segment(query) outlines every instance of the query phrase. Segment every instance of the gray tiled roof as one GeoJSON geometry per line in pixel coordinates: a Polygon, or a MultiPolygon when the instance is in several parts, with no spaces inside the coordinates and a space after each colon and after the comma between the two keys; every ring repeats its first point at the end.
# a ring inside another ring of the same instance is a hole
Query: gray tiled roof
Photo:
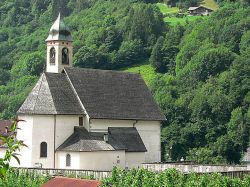
{"type": "Polygon", "coordinates": [[[160,110],[153,98],[151,93],[147,87],[144,81],[140,75],[132,73],[128,73],[117,71],[101,70],[78,68],[65,68],[65,71],[71,82],[88,114],[91,118],[110,119],[127,119],[150,120],[165,120],[165,116],[161,114],[160,110]]]}
{"type": "Polygon", "coordinates": [[[84,113],[71,87],[69,83],[65,74],[43,73],[39,80],[17,113],[20,114],[82,114],[84,113]]]}
{"type": "Polygon", "coordinates": [[[83,114],[87,113],[92,119],[118,119],[149,120],[165,120],[165,116],[161,114],[160,110],[153,98],[149,90],[140,75],[136,74],[115,71],[99,70],[76,68],[66,68],[63,73],[44,73],[41,77],[38,82],[17,113],[22,114],[83,114]],[[82,107],[83,104],[84,110],[82,107]]]}
{"type": "MultiPolygon", "coordinates": [[[[111,137],[111,141],[118,142],[119,142],[119,144],[124,146],[125,147],[127,152],[146,152],[147,150],[136,128],[132,127],[110,127],[109,126],[108,131],[111,137]]],[[[116,144],[114,144],[115,149],[116,148],[116,144]]]]}
{"type": "Polygon", "coordinates": [[[125,151],[130,152],[145,152],[147,151],[136,128],[109,128],[109,138],[108,142],[104,142],[104,133],[96,132],[89,132],[83,127],[75,127],[74,129],[74,133],[61,145],[57,148],[57,151],[68,151],[81,152],[102,151],[125,150],[125,151]]]}

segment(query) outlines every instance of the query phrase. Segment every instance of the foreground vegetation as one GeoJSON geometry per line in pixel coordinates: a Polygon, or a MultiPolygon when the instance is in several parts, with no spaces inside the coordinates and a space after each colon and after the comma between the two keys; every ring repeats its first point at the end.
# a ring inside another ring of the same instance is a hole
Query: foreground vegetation
{"type": "Polygon", "coordinates": [[[250,187],[250,176],[246,176],[241,180],[237,178],[233,179],[216,173],[210,174],[203,174],[199,175],[194,173],[185,175],[179,172],[174,169],[167,170],[163,172],[157,173],[153,172],[143,169],[127,171],[121,170],[115,168],[112,172],[112,176],[109,178],[103,180],[103,184],[102,186],[106,187],[110,186],[115,187],[169,187],[225,187],[250,187]]]}
{"type": "Polygon", "coordinates": [[[34,172],[24,171],[12,169],[10,169],[5,178],[0,179],[0,186],[3,187],[38,187],[47,182],[51,177],[46,175],[38,175],[38,174],[34,172]]]}
{"type": "MultiPolygon", "coordinates": [[[[143,187],[215,187],[250,187],[250,176],[246,176],[242,179],[236,178],[233,179],[222,175],[217,173],[207,174],[197,174],[193,173],[189,174],[183,174],[174,169],[167,170],[163,172],[157,173],[153,172],[143,169],[135,169],[128,171],[118,169],[114,168],[110,177],[102,180],[102,186],[105,187],[143,187]]],[[[38,187],[51,179],[50,175],[40,175],[34,172],[28,171],[19,170],[11,169],[7,174],[6,178],[0,180],[0,186],[5,187],[38,187]]],[[[89,179],[92,177],[85,176],[84,179],[89,179]]],[[[70,177],[77,177],[75,176],[67,176],[70,177]]]]}
{"type": "MultiPolygon", "coordinates": [[[[37,0],[15,0],[11,1],[3,0],[0,4],[0,111],[0,119],[12,119],[22,103],[44,69],[46,54],[46,46],[44,42],[50,27],[60,9],[72,31],[74,42],[74,67],[124,70],[139,72],[144,76],[155,98],[167,119],[162,126],[162,159],[167,160],[177,160],[181,158],[195,160],[201,163],[239,163],[243,153],[249,145],[250,127],[250,61],[250,37],[249,0],[243,0],[228,4],[221,0],[220,9],[208,17],[186,22],[182,25],[175,19],[173,25],[164,22],[164,16],[155,3],[160,1],[152,0],[118,0],[114,1],[98,0],[55,0],[51,1],[37,0]],[[136,65],[142,68],[134,67],[136,65]]],[[[198,0],[183,0],[181,5],[185,7],[202,2],[198,0]]],[[[170,3],[181,2],[177,0],[164,1],[170,3]]]]}

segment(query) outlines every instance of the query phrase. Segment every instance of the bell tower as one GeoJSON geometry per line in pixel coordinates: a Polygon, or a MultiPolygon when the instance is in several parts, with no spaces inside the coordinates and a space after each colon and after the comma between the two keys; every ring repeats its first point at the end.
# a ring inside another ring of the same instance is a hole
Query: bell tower
{"type": "Polygon", "coordinates": [[[69,29],[66,25],[61,18],[60,13],[59,13],[58,17],[50,29],[48,38],[46,39],[47,47],[47,55],[46,72],[59,73],[61,73],[65,66],[66,67],[72,67],[73,55],[73,48],[72,44],[73,40],[69,29]]]}

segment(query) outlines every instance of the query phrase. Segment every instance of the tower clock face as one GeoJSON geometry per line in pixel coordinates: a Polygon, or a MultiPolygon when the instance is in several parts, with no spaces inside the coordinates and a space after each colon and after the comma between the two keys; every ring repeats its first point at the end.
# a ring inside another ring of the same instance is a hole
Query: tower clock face
{"type": "Polygon", "coordinates": [[[50,64],[55,64],[55,52],[56,54],[55,49],[53,46],[50,50],[50,64]]]}
{"type": "Polygon", "coordinates": [[[69,52],[68,48],[63,48],[62,51],[62,64],[69,64],[69,52]]]}

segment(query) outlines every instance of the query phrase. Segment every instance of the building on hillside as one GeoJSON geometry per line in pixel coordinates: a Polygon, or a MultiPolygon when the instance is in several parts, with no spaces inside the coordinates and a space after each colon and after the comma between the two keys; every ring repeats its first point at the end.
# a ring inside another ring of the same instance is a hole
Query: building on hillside
{"type": "Polygon", "coordinates": [[[18,125],[17,138],[24,141],[28,148],[23,147],[20,152],[20,167],[26,167],[61,168],[110,171],[114,166],[126,168],[138,167],[141,163],[148,162],[161,162],[160,131],[161,121],[165,120],[165,116],[161,114],[160,110],[141,76],[137,74],[114,71],[77,68],[72,68],[73,50],[71,32],[59,16],[51,28],[47,40],[47,57],[46,72],[43,73],[35,86],[18,111],[18,118],[23,120],[18,125]]]}
{"type": "Polygon", "coordinates": [[[189,13],[189,15],[196,16],[206,16],[210,15],[213,11],[213,10],[207,7],[205,7],[201,5],[197,7],[189,7],[188,11],[189,13]]]}

